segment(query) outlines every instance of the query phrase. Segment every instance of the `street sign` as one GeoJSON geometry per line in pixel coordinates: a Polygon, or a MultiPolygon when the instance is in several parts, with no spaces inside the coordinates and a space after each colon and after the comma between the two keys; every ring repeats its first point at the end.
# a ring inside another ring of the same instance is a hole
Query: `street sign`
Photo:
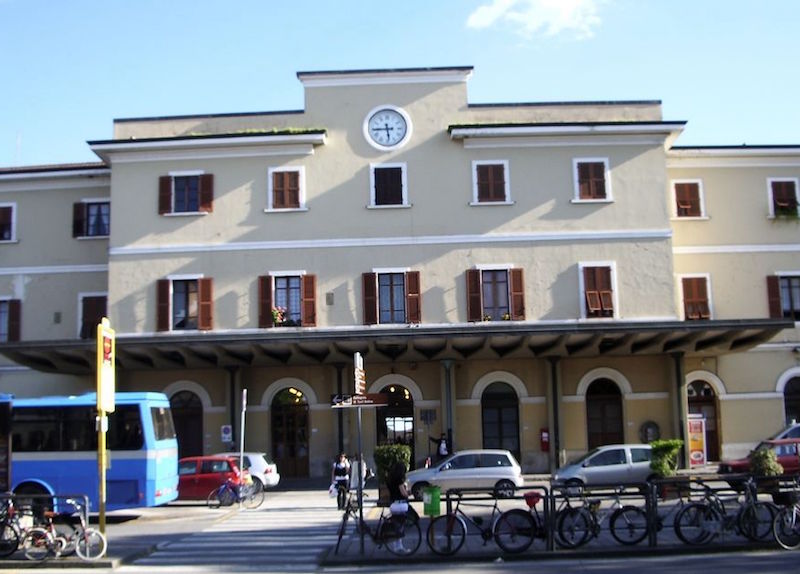
{"type": "Polygon", "coordinates": [[[357,395],[364,395],[366,390],[366,380],[363,362],[363,358],[360,353],[354,353],[354,365],[355,393],[357,395]]]}
{"type": "Polygon", "coordinates": [[[110,326],[109,320],[105,316],[97,326],[97,408],[107,413],[115,411],[115,332],[110,326]]]}
{"type": "Polygon", "coordinates": [[[369,407],[385,406],[388,405],[388,395],[381,393],[370,393],[372,394],[355,395],[343,394],[331,395],[331,408],[369,407]]]}

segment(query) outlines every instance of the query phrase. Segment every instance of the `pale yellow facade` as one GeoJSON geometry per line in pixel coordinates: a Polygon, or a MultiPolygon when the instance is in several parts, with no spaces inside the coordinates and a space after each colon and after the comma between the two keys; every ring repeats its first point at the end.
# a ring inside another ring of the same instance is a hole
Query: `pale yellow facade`
{"type": "Polygon", "coordinates": [[[645,423],[656,423],[662,438],[683,437],[688,412],[705,408],[717,459],[738,455],[787,424],[786,391],[800,372],[798,331],[784,318],[771,320],[766,277],[800,275],[799,220],[771,216],[770,181],[800,178],[800,148],[681,148],[674,145],[684,125],[662,119],[660,101],[475,105],[468,100],[469,68],[298,73],[305,94],[302,111],[116,120],[112,139],[89,143],[104,163],[86,166],[0,169],[0,209],[10,205],[14,214],[14,238],[0,242],[0,301],[21,301],[20,338],[0,343],[0,391],[22,396],[92,390],[91,342],[80,338],[82,297],[107,295],[107,314],[118,335],[118,389],[159,391],[194,402],[191,449],[208,453],[229,449],[219,430],[229,424],[238,432],[241,390],[248,392],[246,448],[269,452],[286,465],[286,476],[326,477],[337,450],[357,451],[357,410],[331,408],[331,395],[352,393],[353,352],[364,354],[368,393],[395,392],[404,398],[389,409],[362,408],[361,445],[368,459],[380,441],[411,441],[416,465],[434,452],[431,438],[447,432],[455,449],[509,446],[527,472],[547,472],[610,435],[620,442],[642,442],[645,423]],[[260,324],[260,277],[300,277],[314,275],[314,324],[268,328],[260,324]],[[364,273],[395,275],[419,271],[419,320],[366,323],[364,273]],[[509,273],[522,269],[524,318],[484,321],[470,317],[468,271],[509,273]],[[161,329],[159,284],[213,279],[211,329],[161,329]],[[162,213],[159,178],[193,178],[213,173],[213,210],[162,213]],[[72,237],[74,203],[109,201],[111,232],[104,237],[72,237]],[[372,142],[367,121],[379,109],[403,112],[408,134],[400,144],[381,147],[372,142]],[[711,316],[700,321],[686,320],[682,278],[705,278],[711,316]],[[612,312],[593,318],[586,269],[608,270],[612,312]],[[703,214],[688,218],[676,212],[675,182],[699,182],[703,214]],[[298,173],[298,204],[288,209],[273,206],[273,173],[298,173]],[[377,205],[375,171],[400,168],[403,200],[377,205]],[[486,164],[503,169],[502,201],[486,201],[477,174],[486,164]],[[580,165],[604,166],[602,197],[586,198],[579,182],[580,165]],[[289,389],[298,399],[299,411],[286,405],[289,389]]]}

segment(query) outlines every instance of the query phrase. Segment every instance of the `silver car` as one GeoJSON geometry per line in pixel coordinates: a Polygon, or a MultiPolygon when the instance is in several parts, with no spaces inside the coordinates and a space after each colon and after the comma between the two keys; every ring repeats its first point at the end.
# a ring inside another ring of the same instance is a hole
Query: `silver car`
{"type": "Polygon", "coordinates": [[[616,485],[643,483],[655,475],[650,467],[651,457],[651,446],[644,444],[614,444],[597,447],[573,462],[558,470],[553,477],[553,483],[573,486],[616,485]]]}
{"type": "Polygon", "coordinates": [[[512,454],[506,450],[494,449],[461,450],[427,468],[415,470],[407,473],[407,482],[415,499],[422,499],[423,489],[430,485],[440,486],[442,494],[451,489],[482,488],[493,492],[497,497],[506,497],[513,496],[515,489],[523,486],[523,479],[520,466],[512,454]]]}

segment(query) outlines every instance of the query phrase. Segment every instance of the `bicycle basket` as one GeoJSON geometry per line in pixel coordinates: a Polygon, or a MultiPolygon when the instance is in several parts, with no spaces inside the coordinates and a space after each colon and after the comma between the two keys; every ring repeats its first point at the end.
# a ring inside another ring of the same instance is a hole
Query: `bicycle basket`
{"type": "Polygon", "coordinates": [[[773,501],[776,505],[785,506],[789,506],[794,504],[800,501],[800,492],[796,491],[786,491],[784,492],[776,492],[772,494],[773,501]]]}

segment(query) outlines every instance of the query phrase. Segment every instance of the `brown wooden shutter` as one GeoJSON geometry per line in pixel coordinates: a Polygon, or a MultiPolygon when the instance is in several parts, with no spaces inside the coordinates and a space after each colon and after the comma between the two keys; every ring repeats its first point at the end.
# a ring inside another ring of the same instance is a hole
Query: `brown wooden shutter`
{"type": "Polygon", "coordinates": [[[200,278],[198,281],[198,298],[199,302],[198,317],[198,330],[211,330],[213,327],[213,282],[211,278],[200,278]]]}
{"type": "Polygon", "coordinates": [[[274,327],[272,313],[272,291],[273,281],[271,276],[258,276],[258,328],[269,328],[274,327]]]}
{"type": "Polygon", "coordinates": [[[681,217],[697,217],[701,215],[700,209],[699,192],[699,184],[691,182],[689,183],[676,183],[675,187],[676,205],[677,215],[681,217]]]}
{"type": "Polygon", "coordinates": [[[783,313],[780,289],[780,277],[778,276],[772,275],[767,277],[767,290],[768,298],[769,318],[783,318],[783,313]]]}
{"type": "Polygon", "coordinates": [[[96,326],[107,313],[107,296],[88,296],[82,298],[82,318],[80,336],[83,339],[91,339],[96,337],[96,326]]]}
{"type": "Polygon", "coordinates": [[[301,326],[316,326],[316,299],[315,295],[316,289],[316,276],[311,274],[301,276],[301,326]]]}
{"type": "Polygon", "coordinates": [[[524,280],[523,275],[523,269],[519,268],[514,268],[509,271],[510,281],[511,307],[510,312],[511,320],[524,320],[525,318],[524,280]]]}
{"type": "Polygon", "coordinates": [[[420,271],[410,271],[405,274],[406,302],[406,319],[407,323],[417,324],[421,322],[421,296],[420,275],[420,271]]]}
{"type": "Polygon", "coordinates": [[[170,331],[170,315],[171,303],[170,299],[171,285],[171,281],[167,279],[162,279],[157,281],[156,289],[157,293],[157,303],[156,301],[157,314],[156,331],[170,331]]]}
{"type": "Polygon", "coordinates": [[[467,301],[467,320],[471,322],[482,321],[482,306],[481,279],[480,270],[474,269],[468,269],[466,273],[467,301]]]}
{"type": "Polygon", "coordinates": [[[12,299],[8,301],[8,342],[17,342],[21,340],[21,308],[22,304],[20,299],[12,299]]]}
{"type": "Polygon", "coordinates": [[[376,274],[371,272],[369,273],[363,273],[362,278],[363,319],[365,325],[377,324],[378,320],[377,299],[377,287],[376,274]]]}
{"type": "Polygon", "coordinates": [[[159,214],[162,215],[172,213],[172,176],[161,176],[159,179],[159,214]]]}
{"type": "Polygon", "coordinates": [[[72,238],[82,237],[86,235],[86,227],[85,223],[86,217],[86,210],[84,202],[73,203],[73,211],[72,234],[72,238]]]}
{"type": "Polygon", "coordinates": [[[213,174],[204,174],[199,176],[199,211],[209,213],[213,212],[214,188],[214,178],[213,174]]]}

